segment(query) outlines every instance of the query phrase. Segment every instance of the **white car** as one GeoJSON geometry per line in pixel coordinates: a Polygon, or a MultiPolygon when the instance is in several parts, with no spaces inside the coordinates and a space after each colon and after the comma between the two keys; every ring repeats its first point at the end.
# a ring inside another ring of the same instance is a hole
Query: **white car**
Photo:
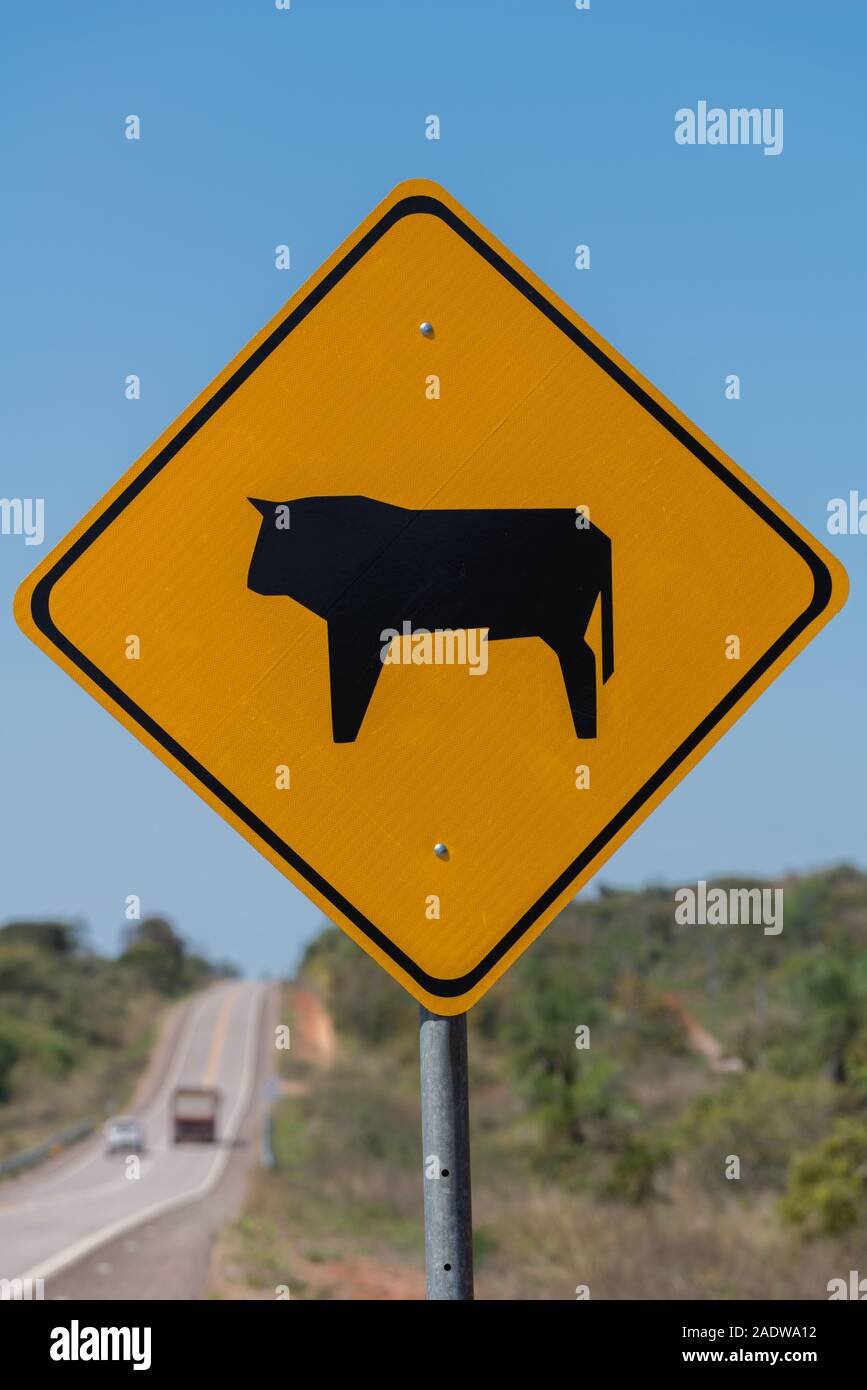
{"type": "Polygon", "coordinates": [[[144,1132],[138,1121],[132,1118],[123,1117],[112,1120],[106,1124],[104,1132],[106,1154],[112,1154],[117,1152],[143,1154],[145,1147],[145,1139],[144,1132]]]}

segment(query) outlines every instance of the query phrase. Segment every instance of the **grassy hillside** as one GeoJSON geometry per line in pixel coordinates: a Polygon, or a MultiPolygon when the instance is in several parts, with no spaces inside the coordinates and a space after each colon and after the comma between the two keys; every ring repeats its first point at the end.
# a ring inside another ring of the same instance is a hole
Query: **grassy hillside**
{"type": "MultiPolygon", "coordinates": [[[[827,1298],[827,1281],[863,1264],[867,1206],[867,875],[845,867],[784,880],[784,930],[775,936],[758,926],[678,926],[673,890],[660,887],[637,893],[610,892],[570,907],[470,1015],[473,1181],[480,1298],[574,1298],[577,1285],[588,1284],[593,1297],[827,1298]]],[[[300,985],[286,994],[287,1021],[299,1032],[299,1003],[315,991],[337,1031],[336,1055],[316,1062],[302,1029],[282,1062],[287,1091],[274,1113],[275,1171],[259,1174],[247,1213],[220,1248],[236,1282],[272,1296],[275,1285],[288,1283],[295,1297],[413,1296],[421,1293],[421,1169],[417,1085],[417,1009],[409,998],[339,932],[329,928],[307,950],[300,985]]]]}
{"type": "Polygon", "coordinates": [[[163,919],[147,919],[129,931],[122,956],[112,961],[89,951],[83,931],[77,926],[55,922],[16,922],[0,928],[0,1158],[22,1150],[70,1124],[87,1117],[101,1118],[107,1110],[123,1106],[148,1058],[159,1019],[168,1001],[206,982],[213,970],[207,962],[189,953],[182,939],[163,919]]]}

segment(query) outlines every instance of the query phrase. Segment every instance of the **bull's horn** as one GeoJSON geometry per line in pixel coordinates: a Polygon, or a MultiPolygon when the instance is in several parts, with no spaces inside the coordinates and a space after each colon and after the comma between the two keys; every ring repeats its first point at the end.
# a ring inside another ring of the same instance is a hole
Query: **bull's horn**
{"type": "Polygon", "coordinates": [[[274,503],[251,497],[246,498],[262,516],[268,516],[273,513],[274,503]]]}

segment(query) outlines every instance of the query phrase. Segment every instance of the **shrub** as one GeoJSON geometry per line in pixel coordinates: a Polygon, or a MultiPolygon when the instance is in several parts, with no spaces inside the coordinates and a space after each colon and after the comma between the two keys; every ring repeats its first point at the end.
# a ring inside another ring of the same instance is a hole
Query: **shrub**
{"type": "Polygon", "coordinates": [[[798,1155],[792,1161],[787,1192],[778,1205],[784,1220],[797,1228],[807,1237],[822,1235],[839,1236],[867,1223],[867,1120],[845,1116],[837,1122],[830,1134],[808,1151],[798,1155]]]}
{"type": "Polygon", "coordinates": [[[19,1049],[14,1040],[4,1031],[0,1031],[0,1103],[4,1102],[9,1099],[11,1083],[11,1076],[12,1070],[19,1057],[19,1049]]]}
{"type": "Polygon", "coordinates": [[[753,1192],[758,1188],[783,1190],[790,1162],[804,1142],[817,1142],[826,1133],[845,1100],[845,1094],[823,1078],[784,1078],[761,1071],[730,1078],[717,1092],[702,1096],[686,1110],[679,1127],[679,1142],[705,1186],[731,1185],[725,1177],[725,1159],[730,1153],[740,1158],[742,1175],[753,1192]]]}

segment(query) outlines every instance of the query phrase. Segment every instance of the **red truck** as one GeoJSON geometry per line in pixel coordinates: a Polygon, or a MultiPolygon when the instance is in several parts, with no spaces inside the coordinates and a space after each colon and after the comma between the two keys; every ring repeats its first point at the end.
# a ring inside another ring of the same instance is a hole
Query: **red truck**
{"type": "Polygon", "coordinates": [[[217,1118],[220,1096],[219,1091],[211,1087],[182,1086],[174,1091],[172,1101],[172,1117],[174,1143],[193,1142],[215,1143],[217,1132],[217,1118]]]}

